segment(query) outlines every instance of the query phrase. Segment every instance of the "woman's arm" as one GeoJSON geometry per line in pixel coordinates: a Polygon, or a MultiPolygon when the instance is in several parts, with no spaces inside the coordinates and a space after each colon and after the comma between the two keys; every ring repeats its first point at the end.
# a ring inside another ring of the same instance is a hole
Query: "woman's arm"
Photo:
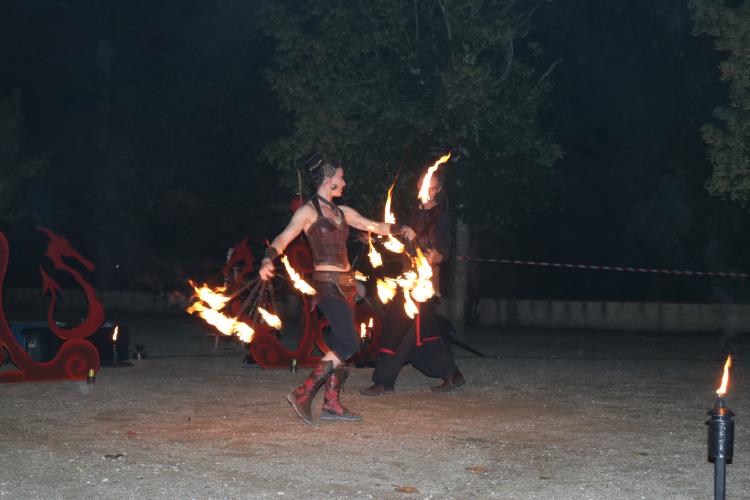
{"type": "Polygon", "coordinates": [[[363,216],[349,206],[338,206],[344,214],[347,224],[359,230],[371,232],[381,235],[399,234],[405,237],[406,239],[411,240],[415,237],[414,231],[408,226],[373,221],[363,216]]]}
{"type": "Polygon", "coordinates": [[[273,240],[270,244],[270,246],[261,262],[261,266],[259,271],[260,277],[264,280],[270,279],[274,274],[274,266],[273,262],[275,258],[282,254],[288,245],[311,223],[314,212],[311,207],[304,205],[295,212],[286,228],[277,236],[273,240]]]}

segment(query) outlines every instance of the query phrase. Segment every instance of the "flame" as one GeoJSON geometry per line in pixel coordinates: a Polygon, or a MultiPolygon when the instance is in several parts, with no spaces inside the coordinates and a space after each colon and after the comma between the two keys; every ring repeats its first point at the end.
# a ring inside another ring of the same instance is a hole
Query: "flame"
{"type": "Polygon", "coordinates": [[[729,379],[729,370],[731,366],[731,355],[729,355],[726,360],[724,367],[721,385],[716,392],[719,397],[723,397],[726,393],[728,387],[729,379]]]}
{"type": "Polygon", "coordinates": [[[360,336],[363,340],[369,337],[369,333],[368,329],[371,329],[373,326],[373,319],[372,316],[369,320],[369,324],[364,323],[363,321],[360,325],[360,336]]]}
{"type": "Polygon", "coordinates": [[[397,284],[404,289],[411,290],[415,286],[417,279],[417,273],[412,270],[403,273],[398,277],[394,279],[397,284]]]}
{"type": "Polygon", "coordinates": [[[418,302],[424,302],[430,299],[436,293],[432,281],[433,272],[432,268],[419,247],[417,247],[417,255],[413,261],[417,270],[417,279],[411,294],[414,299],[418,302]]]}
{"type": "Polygon", "coordinates": [[[373,328],[374,324],[374,318],[371,317],[369,320],[368,326],[369,328],[373,328]]]}
{"type": "MultiPolygon", "coordinates": [[[[391,210],[392,196],[392,192],[395,186],[395,181],[388,190],[388,192],[384,212],[384,222],[391,224],[396,224],[396,219],[395,214],[393,214],[391,210]]],[[[393,235],[389,235],[387,240],[384,244],[385,248],[394,253],[403,253],[405,248],[403,244],[397,239],[393,235]]]]}
{"type": "Polygon", "coordinates": [[[226,289],[225,285],[216,289],[212,289],[205,284],[201,287],[199,289],[191,279],[189,283],[194,290],[196,296],[202,301],[209,305],[212,309],[219,310],[223,308],[230,298],[222,294],[226,289]]]}
{"type": "Polygon", "coordinates": [[[313,288],[301,278],[299,274],[294,270],[290,264],[286,255],[281,257],[281,260],[284,265],[289,276],[293,283],[294,287],[304,294],[309,295],[315,295],[316,293],[315,289],[313,288]]]}
{"type": "Polygon", "coordinates": [[[187,309],[187,312],[191,314],[197,312],[200,317],[213,326],[221,333],[228,336],[234,335],[236,333],[239,339],[247,343],[251,342],[254,331],[249,325],[234,318],[229,317],[219,311],[207,306],[200,302],[196,302],[187,309]]]}
{"type": "Polygon", "coordinates": [[[383,265],[382,258],[380,254],[374,247],[372,243],[372,239],[370,234],[368,234],[368,241],[370,249],[368,256],[370,260],[372,267],[375,268],[379,267],[383,265]]]}
{"type": "Polygon", "coordinates": [[[114,329],[112,338],[113,342],[116,342],[118,337],[119,329],[119,325],[116,325],[114,329]]]}
{"type": "Polygon", "coordinates": [[[448,153],[440,158],[434,165],[428,168],[427,172],[424,177],[419,191],[418,197],[423,204],[426,203],[430,200],[429,191],[430,181],[434,172],[437,170],[440,165],[448,161],[451,155],[452,154],[448,153]]]}
{"type": "Polygon", "coordinates": [[[394,281],[390,279],[386,280],[378,279],[376,283],[377,291],[379,297],[382,303],[386,304],[393,299],[397,291],[397,285],[394,281]]]}
{"type": "Polygon", "coordinates": [[[396,223],[395,215],[391,212],[392,192],[395,185],[395,181],[388,190],[387,199],[385,204],[384,215],[384,222],[392,224],[396,223]]]}
{"type": "Polygon", "coordinates": [[[407,315],[412,319],[419,313],[418,309],[416,305],[412,300],[409,293],[408,289],[404,288],[403,291],[405,303],[404,304],[404,309],[407,315]]]}
{"type": "Polygon", "coordinates": [[[250,326],[243,322],[237,322],[235,325],[235,333],[240,340],[245,343],[249,343],[253,341],[252,340],[254,334],[254,330],[250,326]]]}
{"type": "Polygon", "coordinates": [[[432,268],[419,247],[417,247],[417,255],[412,260],[412,268],[396,278],[386,278],[386,280],[378,280],[377,284],[378,294],[384,304],[391,300],[396,292],[396,286],[400,287],[404,293],[405,299],[404,307],[407,315],[412,319],[418,312],[416,306],[413,301],[420,302],[424,302],[430,299],[436,293],[432,281],[433,272],[432,268]]]}
{"type": "Polygon", "coordinates": [[[368,281],[368,277],[359,271],[355,271],[355,279],[356,279],[360,281],[368,281]]]}
{"type": "Polygon", "coordinates": [[[389,235],[387,240],[383,244],[385,248],[394,253],[403,253],[405,249],[404,243],[402,243],[392,235],[389,235]]]}
{"type": "Polygon", "coordinates": [[[199,300],[186,309],[186,312],[190,314],[196,313],[208,323],[215,327],[221,333],[228,336],[236,335],[242,341],[247,343],[251,342],[254,332],[253,328],[245,323],[219,312],[232,297],[224,296],[222,292],[226,290],[225,286],[219,287],[212,289],[205,284],[199,288],[191,281],[189,282],[199,300]]]}
{"type": "Polygon", "coordinates": [[[262,307],[258,306],[257,309],[258,312],[262,318],[268,325],[277,330],[282,330],[282,322],[280,318],[276,315],[269,312],[262,307]]]}

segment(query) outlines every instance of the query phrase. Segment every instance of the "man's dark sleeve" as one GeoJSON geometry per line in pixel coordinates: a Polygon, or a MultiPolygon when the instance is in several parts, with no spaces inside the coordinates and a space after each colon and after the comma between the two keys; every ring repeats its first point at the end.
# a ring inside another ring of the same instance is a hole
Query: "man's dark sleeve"
{"type": "Polygon", "coordinates": [[[432,238],[434,247],[443,257],[443,259],[448,259],[451,249],[451,219],[448,211],[443,211],[436,219],[434,227],[433,238],[432,238]]]}

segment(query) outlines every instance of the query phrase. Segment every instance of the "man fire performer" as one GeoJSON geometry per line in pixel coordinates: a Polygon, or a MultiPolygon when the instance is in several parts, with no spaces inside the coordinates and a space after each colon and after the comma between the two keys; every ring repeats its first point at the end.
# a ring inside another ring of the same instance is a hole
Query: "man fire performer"
{"type": "Polygon", "coordinates": [[[288,225],[271,243],[262,261],[259,273],[262,280],[269,280],[274,274],[274,261],[299,234],[304,231],[312,251],[314,268],[313,281],[317,306],[328,322],[330,328],[325,339],[330,349],[313,368],[309,376],[300,387],[288,394],[287,399],[298,416],[307,424],[312,424],[311,404],[318,390],[325,383],[325,394],[320,419],[332,421],[360,421],[361,417],[349,411],[340,401],[340,391],[349,371],[342,364],[357,352],[360,346],[354,318],[355,279],[348,258],[346,243],[350,226],[363,231],[367,231],[382,235],[399,234],[410,240],[415,237],[414,231],[407,226],[369,220],[350,207],[334,205],[333,199],[341,196],[346,185],[343,169],[337,159],[316,153],[304,165],[317,192],[294,213],[288,225]]]}
{"type": "MultiPolygon", "coordinates": [[[[436,311],[436,296],[420,304],[419,313],[413,320],[408,317],[404,308],[404,297],[393,301],[386,309],[383,325],[380,352],[372,377],[373,385],[359,390],[365,396],[377,396],[395,392],[395,382],[403,364],[408,362],[428,376],[443,379],[443,383],[431,389],[436,392],[450,391],[464,384],[465,380],[455,363],[444,337],[452,327],[447,319],[438,315],[436,311]]],[[[451,243],[450,230],[450,218],[447,205],[447,198],[443,190],[443,177],[435,173],[429,181],[429,201],[420,203],[410,223],[416,232],[416,243],[423,249],[425,257],[433,267],[433,287],[439,292],[439,264],[449,256],[451,243]]]]}

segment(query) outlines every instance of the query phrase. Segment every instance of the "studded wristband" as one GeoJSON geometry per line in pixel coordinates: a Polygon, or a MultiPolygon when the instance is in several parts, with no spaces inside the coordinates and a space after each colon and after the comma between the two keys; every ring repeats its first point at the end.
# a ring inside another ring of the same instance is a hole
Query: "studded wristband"
{"type": "Polygon", "coordinates": [[[279,253],[275,248],[275,247],[270,246],[266,248],[263,259],[268,259],[272,261],[279,257],[279,253]]]}

